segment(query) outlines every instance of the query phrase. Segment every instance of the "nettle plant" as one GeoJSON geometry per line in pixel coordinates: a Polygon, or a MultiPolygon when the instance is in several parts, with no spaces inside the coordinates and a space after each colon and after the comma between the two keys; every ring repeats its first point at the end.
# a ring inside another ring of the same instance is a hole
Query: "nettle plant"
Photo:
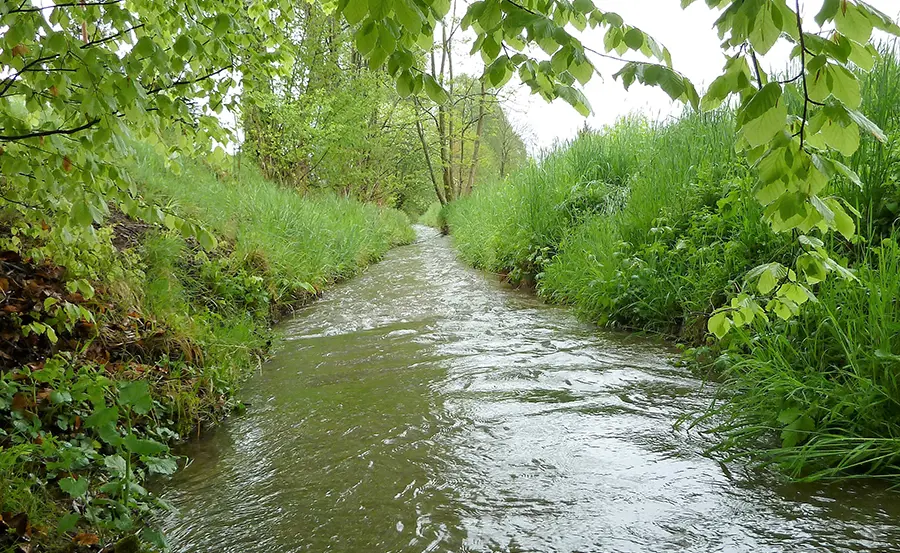
{"type": "MultiPolygon", "coordinates": [[[[705,110],[714,110],[730,99],[737,99],[737,146],[757,170],[756,198],[765,206],[764,216],[776,232],[795,233],[803,250],[791,268],[771,262],[748,273],[746,290],[709,318],[709,330],[721,339],[732,327],[741,327],[772,314],[787,320],[798,313],[801,305],[815,297],[809,288],[835,273],[851,280],[854,274],[830,256],[822,238],[835,231],[849,240],[856,233],[853,208],[838,197],[823,196],[830,179],[845,179],[859,185],[859,177],[840,160],[856,152],[862,131],[884,141],[883,133],[859,111],[861,96],[856,72],[871,70],[878,54],[872,43],[874,29],[900,36],[900,27],[889,17],[861,0],[827,0],[809,3],[798,0],[705,0],[709,7],[721,12],[715,24],[727,62],[702,99],[690,81],[673,69],[669,50],[613,12],[598,9],[591,0],[478,0],[468,5],[460,23],[476,33],[472,53],[480,53],[485,63],[483,78],[492,86],[502,86],[516,71],[521,81],[547,100],[562,98],[583,114],[591,113],[588,101],[580,90],[596,73],[591,57],[613,58],[624,63],[615,76],[628,89],[634,82],[660,87],[672,98],[705,110]],[[765,72],[758,61],[781,40],[793,44],[788,65],[797,72],[782,80],[765,72]],[[604,53],[586,47],[579,38],[581,32],[603,32],[604,53]],[[787,107],[790,93],[802,98],[802,112],[792,114],[787,107]],[[816,29],[808,29],[807,10],[815,14],[816,29]]],[[[450,0],[339,0],[335,9],[357,28],[356,37],[373,67],[386,63],[402,94],[418,93],[422,89],[437,103],[445,100],[442,88],[417,66],[419,48],[430,46],[435,27],[450,12],[450,0]]],[[[681,0],[684,8],[696,0],[681,0]]]]}

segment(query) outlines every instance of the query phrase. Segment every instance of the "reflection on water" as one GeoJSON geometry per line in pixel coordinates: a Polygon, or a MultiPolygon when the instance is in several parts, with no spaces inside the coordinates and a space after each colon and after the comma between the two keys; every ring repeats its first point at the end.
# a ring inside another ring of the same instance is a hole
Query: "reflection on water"
{"type": "Polygon", "coordinates": [[[731,474],[701,454],[705,445],[695,436],[672,428],[677,417],[708,402],[708,394],[688,372],[667,363],[667,353],[659,344],[600,331],[559,308],[545,306],[527,293],[513,291],[457,262],[447,240],[422,227],[418,243],[395,250],[363,276],[338,287],[283,327],[286,339],[280,351],[246,387],[247,415],[236,417],[185,452],[195,461],[166,484],[164,497],[180,510],[162,520],[175,551],[182,552],[670,552],[893,551],[900,542],[900,503],[894,493],[871,487],[799,486],[731,474]]]}

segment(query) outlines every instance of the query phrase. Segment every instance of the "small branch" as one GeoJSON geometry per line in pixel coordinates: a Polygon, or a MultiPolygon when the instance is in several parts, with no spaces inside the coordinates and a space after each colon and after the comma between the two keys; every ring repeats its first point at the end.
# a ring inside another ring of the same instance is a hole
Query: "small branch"
{"type": "Polygon", "coordinates": [[[123,35],[133,31],[141,28],[146,25],[142,23],[134,26],[130,28],[106,37],[88,42],[84,43],[80,48],[84,49],[104,43],[115,39],[123,35]]]}
{"type": "Polygon", "coordinates": [[[18,9],[12,10],[6,13],[29,13],[38,12],[50,9],[69,7],[79,7],[83,6],[87,7],[92,6],[104,6],[117,4],[122,2],[124,0],[107,0],[109,1],[89,2],[77,2],[57,4],[52,4],[44,6],[24,8],[24,2],[18,9]]]}
{"type": "MultiPolygon", "coordinates": [[[[0,200],[2,200],[9,203],[18,205],[24,207],[28,209],[36,210],[40,210],[40,207],[6,197],[7,196],[0,195],[0,200]]],[[[23,176],[28,176],[27,174],[23,176]]]]}
{"type": "Polygon", "coordinates": [[[795,0],[795,9],[796,19],[799,36],[801,55],[801,72],[803,87],[804,101],[803,114],[801,120],[801,125],[799,133],[800,139],[800,147],[803,148],[805,140],[805,128],[808,117],[808,106],[811,101],[808,92],[807,80],[805,75],[806,67],[806,49],[803,30],[800,4],[800,0],[795,0]]]}
{"type": "Polygon", "coordinates": [[[794,77],[786,80],[778,81],[776,81],[780,84],[789,84],[795,82],[804,76],[805,72],[801,72],[801,73],[794,77]]]}
{"type": "Polygon", "coordinates": [[[647,65],[652,65],[652,62],[647,62],[632,60],[627,59],[600,52],[592,48],[586,46],[582,46],[584,50],[600,57],[612,60],[631,64],[631,63],[647,65]]]}
{"type": "Polygon", "coordinates": [[[763,83],[761,77],[761,72],[758,60],[754,49],[751,47],[749,48],[752,60],[754,64],[754,67],[759,89],[761,90],[763,87],[763,83]]]}
{"type": "Polygon", "coordinates": [[[3,88],[0,92],[0,97],[4,96],[12,86],[21,74],[28,70],[35,65],[54,59],[59,55],[53,55],[35,59],[27,64],[15,74],[7,78],[3,88]]]}
{"type": "Polygon", "coordinates": [[[14,136],[10,135],[0,135],[0,141],[15,141],[39,137],[54,135],[71,135],[85,130],[97,124],[100,120],[100,118],[96,118],[78,127],[67,129],[59,129],[47,131],[37,131],[27,134],[14,136]]]}
{"type": "Polygon", "coordinates": [[[183,80],[175,81],[169,85],[148,90],[147,92],[151,94],[179,86],[193,84],[208,79],[233,68],[232,64],[229,65],[216,70],[195,79],[183,80]]]}

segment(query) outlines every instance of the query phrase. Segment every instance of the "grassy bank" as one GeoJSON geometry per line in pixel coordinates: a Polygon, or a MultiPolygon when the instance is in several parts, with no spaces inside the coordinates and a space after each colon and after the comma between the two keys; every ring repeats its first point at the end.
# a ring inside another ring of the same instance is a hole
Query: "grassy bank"
{"type": "Polygon", "coordinates": [[[861,282],[831,281],[817,289],[818,303],[805,306],[801,317],[790,322],[776,321],[715,343],[706,334],[708,315],[745,286],[744,275],[754,266],[773,261],[788,263],[800,252],[795,236],[774,234],[764,222],[753,188],[755,180],[752,168],[734,153],[733,115],[728,111],[684,116],[662,124],[631,118],[599,133],[582,135],[544,160],[502,182],[483,186],[445,211],[460,256],[475,266],[506,275],[511,281],[535,283],[539,294],[549,301],[570,305],[598,323],[662,333],[690,345],[689,353],[698,360],[713,360],[724,383],[721,401],[710,408],[726,455],[751,455],[764,462],[778,464],[793,476],[804,478],[843,477],[865,474],[895,478],[900,472],[900,377],[896,272],[900,258],[895,227],[900,199],[900,123],[896,109],[900,96],[895,86],[900,74],[896,55],[892,51],[863,82],[863,111],[891,137],[885,145],[866,137],[858,153],[846,161],[862,176],[862,188],[837,180],[830,191],[847,199],[861,213],[859,237],[851,243],[832,237],[829,246],[855,271],[861,282]]]}
{"type": "Polygon", "coordinates": [[[130,551],[163,543],[161,537],[141,523],[159,505],[141,485],[149,475],[175,472],[180,461],[171,455],[170,445],[232,410],[238,384],[258,366],[273,338],[269,327],[281,313],[312,300],[326,286],[354,275],[393,246],[411,241],[414,235],[405,214],[327,194],[304,197],[262,179],[250,163],[214,169],[201,163],[187,163],[180,175],[167,170],[159,156],[140,148],[129,171],[143,196],[169,213],[207,228],[217,240],[202,244],[164,226],[148,225],[115,212],[104,225],[95,225],[88,236],[69,236],[60,241],[50,231],[64,213],[48,215],[41,231],[20,227],[13,211],[1,213],[3,237],[0,329],[6,343],[0,369],[0,552],[40,544],[47,550],[81,550],[130,551]]]}

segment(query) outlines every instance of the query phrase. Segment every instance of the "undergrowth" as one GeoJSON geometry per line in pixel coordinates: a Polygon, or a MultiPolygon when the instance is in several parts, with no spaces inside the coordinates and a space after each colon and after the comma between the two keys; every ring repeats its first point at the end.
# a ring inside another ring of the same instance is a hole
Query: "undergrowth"
{"type": "Polygon", "coordinates": [[[744,276],[752,267],[775,261],[784,263],[798,255],[796,237],[775,233],[763,222],[760,204],[754,199],[754,169],[733,151],[733,114],[728,110],[704,114],[690,113],[660,124],[633,117],[597,133],[587,133],[502,182],[482,186],[446,210],[449,227],[462,258],[473,265],[504,275],[513,282],[535,284],[538,293],[549,301],[568,304],[598,323],[659,333],[678,339],[696,363],[714,363],[722,397],[697,419],[714,427],[722,442],[716,451],[726,457],[745,456],[780,467],[792,477],[806,479],[867,476],[900,477],[900,317],[898,279],[900,252],[896,222],[900,209],[900,88],[900,64],[895,50],[887,47],[875,70],[862,78],[863,109],[890,137],[885,144],[864,136],[860,150],[846,162],[862,177],[862,187],[838,180],[831,187],[860,212],[859,233],[852,243],[832,237],[829,246],[860,279],[821,284],[816,303],[804,306],[802,316],[789,322],[775,320],[717,342],[707,335],[707,318],[745,287],[744,276]]]}
{"type": "Polygon", "coordinates": [[[41,228],[26,227],[11,213],[0,213],[0,338],[5,342],[0,355],[0,551],[77,550],[132,551],[142,547],[163,548],[163,537],[142,523],[161,504],[142,485],[152,474],[171,474],[179,465],[169,446],[232,410],[237,385],[257,367],[273,338],[269,326],[282,313],[315,298],[324,287],[355,274],[393,246],[413,240],[407,215],[329,194],[302,196],[263,180],[251,162],[215,169],[203,163],[185,162],[182,173],[172,173],[154,152],[138,147],[133,167],[124,168],[136,178],[138,191],[155,205],[205,227],[219,240],[203,245],[163,226],[149,226],[116,212],[103,224],[89,229],[102,239],[86,248],[76,235],[57,243],[46,230],[58,223],[49,216],[41,228]]]}

